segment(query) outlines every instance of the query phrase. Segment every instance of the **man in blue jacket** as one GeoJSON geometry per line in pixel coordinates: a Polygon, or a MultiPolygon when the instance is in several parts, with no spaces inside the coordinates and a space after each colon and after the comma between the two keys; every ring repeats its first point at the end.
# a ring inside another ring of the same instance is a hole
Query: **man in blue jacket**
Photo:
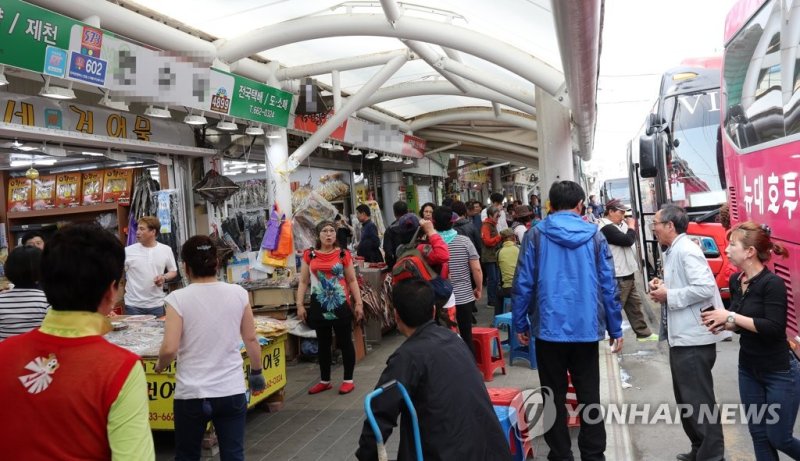
{"type": "Polygon", "coordinates": [[[520,343],[526,344],[534,337],[541,386],[551,388],[556,410],[555,424],[544,436],[550,449],[549,460],[573,460],[566,410],[567,372],[571,375],[578,402],[589,408],[580,412],[581,424],[578,442],[582,461],[605,460],[606,437],[603,420],[599,413],[599,343],[608,331],[612,353],[622,350],[621,307],[615,279],[613,260],[605,238],[596,225],[585,222],[581,219],[586,192],[572,180],[553,183],[549,193],[552,211],[545,220],[524,235],[512,289],[513,319],[520,343]]]}

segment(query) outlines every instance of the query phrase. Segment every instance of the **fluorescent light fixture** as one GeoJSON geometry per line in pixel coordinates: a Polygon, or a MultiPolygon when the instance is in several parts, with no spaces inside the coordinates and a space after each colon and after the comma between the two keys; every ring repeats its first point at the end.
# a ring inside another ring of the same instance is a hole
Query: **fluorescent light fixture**
{"type": "Polygon", "coordinates": [[[246,164],[244,165],[234,165],[226,166],[226,168],[231,170],[242,169],[247,169],[248,167],[246,164]]]}
{"type": "Polygon", "coordinates": [[[171,114],[165,105],[164,109],[156,107],[151,105],[145,110],[144,115],[149,117],[158,118],[171,118],[171,114]]]}
{"type": "Polygon", "coordinates": [[[223,117],[223,119],[219,121],[216,125],[216,129],[221,130],[219,131],[233,132],[238,130],[238,125],[235,123],[231,121],[226,121],[223,117]]]}
{"type": "Polygon", "coordinates": [[[362,153],[359,149],[354,147],[348,153],[349,155],[354,156],[361,156],[362,154],[362,153]]]}
{"type": "Polygon", "coordinates": [[[254,174],[258,172],[256,169],[248,169],[247,168],[246,173],[250,174],[254,174]]]}
{"type": "Polygon", "coordinates": [[[26,146],[24,145],[17,148],[18,150],[26,152],[37,150],[38,148],[34,146],[26,146]]]}
{"type": "Polygon", "coordinates": [[[86,151],[82,151],[81,154],[85,156],[104,157],[104,153],[86,151]]]}
{"type": "Polygon", "coordinates": [[[109,96],[109,92],[106,92],[103,97],[100,101],[99,104],[108,108],[118,111],[129,111],[129,106],[123,101],[117,101],[111,100],[109,96]]]}
{"type": "Polygon", "coordinates": [[[334,144],[331,150],[336,151],[344,151],[344,147],[340,144],[336,143],[338,144],[334,144]]]}
{"type": "Polygon", "coordinates": [[[57,163],[57,159],[37,159],[32,162],[29,160],[14,160],[10,162],[10,167],[14,168],[21,167],[29,167],[33,164],[43,166],[51,166],[57,163]]]}
{"type": "Polygon", "coordinates": [[[5,67],[4,65],[0,65],[0,86],[3,86],[8,85],[9,82],[5,76],[5,67]]]}
{"type": "Polygon", "coordinates": [[[51,76],[45,76],[45,86],[40,90],[39,95],[53,99],[63,100],[76,99],[76,95],[72,88],[73,82],[69,81],[67,87],[62,87],[51,84],[51,76]]]}
{"type": "Polygon", "coordinates": [[[328,141],[325,141],[318,146],[323,149],[330,150],[333,148],[333,144],[328,141]]]}
{"type": "Polygon", "coordinates": [[[378,157],[378,154],[373,151],[369,151],[365,156],[366,159],[374,159],[378,157]]]}
{"type": "Polygon", "coordinates": [[[409,165],[413,165],[414,163],[414,161],[410,158],[406,158],[403,162],[404,164],[409,165]]]}
{"type": "Polygon", "coordinates": [[[241,171],[229,171],[224,173],[228,176],[232,176],[237,175],[241,173],[241,171]]]}
{"type": "Polygon", "coordinates": [[[196,115],[191,113],[186,115],[184,119],[184,123],[191,125],[203,125],[207,124],[207,119],[202,115],[196,115]]]}
{"type": "Polygon", "coordinates": [[[266,133],[265,132],[261,126],[253,125],[246,127],[245,133],[246,135],[253,136],[262,136],[266,133]]]}

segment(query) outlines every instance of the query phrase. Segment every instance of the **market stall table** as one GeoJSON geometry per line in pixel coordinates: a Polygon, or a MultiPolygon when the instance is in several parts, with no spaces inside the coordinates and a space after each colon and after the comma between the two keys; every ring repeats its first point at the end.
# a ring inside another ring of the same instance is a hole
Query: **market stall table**
{"type": "MultiPolygon", "coordinates": [[[[163,373],[155,373],[154,369],[157,362],[158,351],[163,337],[163,320],[127,321],[128,317],[145,317],[143,316],[119,316],[114,319],[115,328],[121,328],[105,335],[108,340],[141,356],[148,385],[150,427],[154,430],[174,430],[173,401],[176,383],[175,378],[176,362],[173,362],[163,373]]],[[[286,333],[269,338],[259,338],[261,343],[261,366],[266,383],[266,391],[258,395],[251,395],[248,388],[246,392],[248,409],[263,403],[269,404],[283,401],[283,390],[286,384],[285,351],[286,333]]],[[[247,354],[243,352],[243,362],[242,378],[247,387],[247,376],[251,367],[247,354]]]]}

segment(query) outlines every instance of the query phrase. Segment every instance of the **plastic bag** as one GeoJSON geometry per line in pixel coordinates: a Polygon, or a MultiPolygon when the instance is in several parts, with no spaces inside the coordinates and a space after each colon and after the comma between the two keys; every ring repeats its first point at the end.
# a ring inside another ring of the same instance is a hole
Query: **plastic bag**
{"type": "Polygon", "coordinates": [[[277,248],[272,251],[273,256],[278,257],[287,257],[293,254],[294,249],[292,229],[292,222],[284,220],[281,225],[277,248]]]}
{"type": "Polygon", "coordinates": [[[338,211],[334,206],[317,193],[312,191],[299,208],[295,210],[291,223],[295,250],[300,251],[313,247],[316,241],[316,228],[317,224],[324,220],[333,221],[338,211]]]}
{"type": "Polygon", "coordinates": [[[261,243],[261,248],[268,250],[275,250],[277,247],[280,234],[280,230],[282,222],[285,218],[278,214],[277,207],[273,207],[272,211],[271,211],[269,220],[267,224],[267,228],[261,243]]]}
{"type": "Polygon", "coordinates": [[[266,250],[261,251],[261,263],[265,265],[277,267],[287,267],[288,263],[288,257],[278,257],[274,255],[272,251],[266,250]]]}

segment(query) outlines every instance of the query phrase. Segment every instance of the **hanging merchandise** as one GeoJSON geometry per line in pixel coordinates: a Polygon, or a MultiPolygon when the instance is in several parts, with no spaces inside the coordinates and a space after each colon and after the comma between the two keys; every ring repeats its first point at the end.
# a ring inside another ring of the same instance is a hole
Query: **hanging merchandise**
{"type": "Polygon", "coordinates": [[[137,243],[136,232],[138,219],[144,216],[151,215],[152,211],[157,208],[157,201],[156,194],[160,189],[159,183],[152,178],[149,170],[145,169],[135,178],[128,222],[127,221],[128,229],[126,243],[127,246],[137,243]]]}
{"type": "Polygon", "coordinates": [[[292,228],[294,240],[294,249],[301,251],[313,247],[316,241],[316,225],[322,221],[333,221],[338,211],[334,206],[317,193],[312,191],[299,208],[295,210],[292,219],[292,228]]]}
{"type": "Polygon", "coordinates": [[[285,215],[281,216],[278,212],[278,208],[276,204],[270,212],[270,216],[261,246],[264,250],[275,250],[278,245],[278,240],[280,236],[280,230],[282,222],[285,220],[285,215]]]}
{"type": "Polygon", "coordinates": [[[266,250],[261,250],[261,263],[268,266],[281,267],[287,267],[288,263],[288,258],[284,256],[285,257],[279,257],[275,255],[272,251],[266,250]]]}
{"type": "Polygon", "coordinates": [[[157,209],[157,218],[159,219],[161,226],[159,233],[163,234],[172,233],[172,224],[170,210],[170,195],[167,191],[158,192],[157,209]]]}
{"type": "Polygon", "coordinates": [[[230,179],[219,174],[215,169],[211,169],[206,174],[198,183],[193,186],[193,190],[204,198],[210,201],[215,207],[219,207],[230,197],[239,191],[240,186],[236,184],[230,179]]]}
{"type": "Polygon", "coordinates": [[[284,217],[281,225],[277,248],[271,252],[273,256],[286,258],[293,254],[294,250],[292,227],[291,221],[286,221],[284,217]]]}

